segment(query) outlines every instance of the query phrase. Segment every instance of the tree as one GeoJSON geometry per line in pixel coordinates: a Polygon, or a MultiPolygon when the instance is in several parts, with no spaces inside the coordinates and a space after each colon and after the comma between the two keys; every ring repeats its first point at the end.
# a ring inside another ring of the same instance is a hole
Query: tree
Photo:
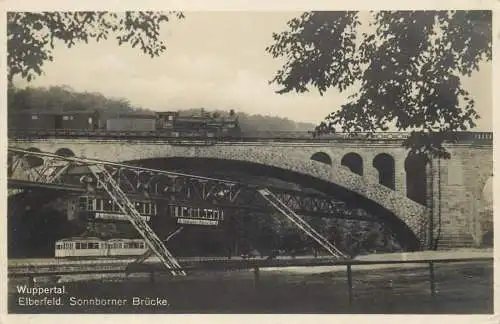
{"type": "Polygon", "coordinates": [[[116,37],[119,45],[127,43],[134,47],[138,46],[146,54],[152,57],[158,56],[166,50],[166,45],[159,37],[159,33],[162,22],[167,22],[173,16],[181,20],[184,16],[179,12],[160,13],[156,12],[126,12],[122,14],[107,12],[97,12],[9,12],[7,16],[8,78],[10,84],[14,76],[19,75],[30,82],[36,75],[41,75],[43,64],[47,61],[53,61],[52,51],[56,41],[61,41],[69,48],[79,42],[88,43],[89,40],[101,41],[106,39],[113,33],[116,37]]]}
{"type": "Polygon", "coordinates": [[[411,131],[411,135],[403,144],[414,154],[431,154],[435,156],[450,157],[442,145],[445,140],[452,140],[454,132],[474,127],[474,121],[479,117],[474,108],[474,101],[461,83],[460,76],[469,75],[479,67],[479,63],[484,60],[490,61],[492,57],[492,11],[390,11],[370,12],[369,31],[360,32],[361,21],[359,12],[349,11],[345,12],[307,12],[288,21],[288,30],[273,34],[274,44],[265,49],[275,58],[285,58],[286,62],[270,82],[281,86],[280,94],[294,91],[301,93],[315,87],[322,96],[331,87],[343,91],[355,87],[359,88],[340,109],[331,113],[316,129],[317,134],[335,131],[336,127],[353,134],[361,132],[371,133],[377,130],[386,131],[393,123],[399,131],[411,131]]]}

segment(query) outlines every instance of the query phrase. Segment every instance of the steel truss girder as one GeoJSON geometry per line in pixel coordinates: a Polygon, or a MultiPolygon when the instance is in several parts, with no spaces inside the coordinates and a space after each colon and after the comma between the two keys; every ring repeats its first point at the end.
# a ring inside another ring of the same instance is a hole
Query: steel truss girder
{"type": "MultiPolygon", "coordinates": [[[[8,148],[8,181],[18,181],[65,186],[69,188],[81,187],[98,194],[105,194],[101,183],[93,176],[88,167],[97,164],[102,165],[113,178],[123,192],[130,197],[141,197],[141,199],[162,200],[193,205],[243,209],[268,212],[273,210],[257,191],[258,186],[239,182],[166,171],[150,169],[137,166],[82,158],[68,157],[40,152],[36,152],[13,148],[8,148]]],[[[329,217],[353,219],[378,222],[378,219],[361,209],[351,208],[341,201],[327,195],[305,193],[300,191],[267,186],[278,199],[299,215],[329,217]]]]}

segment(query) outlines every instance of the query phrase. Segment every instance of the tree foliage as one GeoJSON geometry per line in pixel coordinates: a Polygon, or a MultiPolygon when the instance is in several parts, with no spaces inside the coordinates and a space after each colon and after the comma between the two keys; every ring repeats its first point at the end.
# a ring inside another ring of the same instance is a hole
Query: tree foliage
{"type": "Polygon", "coordinates": [[[166,50],[166,44],[159,38],[161,24],[170,20],[172,16],[181,19],[184,14],[177,12],[160,13],[156,12],[126,12],[122,14],[109,12],[92,12],[10,12],[7,14],[8,78],[10,83],[16,74],[29,81],[37,75],[41,75],[43,64],[47,61],[53,61],[52,51],[57,41],[61,41],[69,48],[81,41],[87,43],[92,40],[99,41],[107,39],[114,33],[119,45],[129,43],[133,48],[138,47],[146,54],[152,57],[158,56],[166,50]]]}
{"type": "Polygon", "coordinates": [[[275,58],[284,58],[286,62],[270,82],[281,86],[280,94],[293,91],[303,93],[315,87],[322,96],[330,87],[343,91],[357,86],[357,91],[337,110],[331,113],[317,128],[317,133],[334,132],[336,128],[351,133],[385,131],[394,126],[401,131],[411,131],[411,136],[405,143],[412,153],[431,154],[444,157],[450,157],[442,145],[455,132],[474,127],[478,114],[474,108],[474,101],[461,83],[460,76],[468,76],[479,67],[480,61],[492,59],[492,11],[392,11],[370,12],[371,20],[366,31],[359,30],[362,25],[359,12],[307,12],[289,21],[287,30],[273,34],[274,44],[265,49],[275,58]]]}

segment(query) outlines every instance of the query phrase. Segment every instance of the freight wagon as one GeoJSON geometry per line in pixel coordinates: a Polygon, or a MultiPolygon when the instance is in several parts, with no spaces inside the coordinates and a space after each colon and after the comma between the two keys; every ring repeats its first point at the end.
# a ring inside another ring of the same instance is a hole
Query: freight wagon
{"type": "Polygon", "coordinates": [[[60,129],[77,130],[87,129],[94,130],[100,128],[100,117],[98,111],[88,112],[90,111],[53,112],[37,111],[29,110],[31,111],[23,111],[8,114],[8,128],[34,130],[56,130],[60,129]]]}
{"type": "Polygon", "coordinates": [[[153,115],[137,115],[122,115],[118,117],[114,118],[108,118],[106,121],[106,130],[113,131],[156,131],[156,117],[153,115]]]}

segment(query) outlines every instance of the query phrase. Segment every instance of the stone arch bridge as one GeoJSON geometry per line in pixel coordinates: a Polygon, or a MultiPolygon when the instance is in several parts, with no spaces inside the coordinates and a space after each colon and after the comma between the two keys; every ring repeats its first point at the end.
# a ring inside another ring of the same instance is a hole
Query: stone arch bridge
{"type": "Polygon", "coordinates": [[[384,222],[398,222],[411,229],[421,247],[427,247],[431,239],[439,237],[439,248],[480,244],[491,218],[491,198],[484,195],[483,189],[492,176],[493,154],[491,133],[470,133],[458,142],[446,145],[452,156],[450,160],[434,160],[426,164],[421,161],[409,159],[401,138],[349,139],[333,139],[320,141],[285,139],[258,139],[243,141],[220,141],[209,145],[195,142],[173,143],[166,140],[78,139],[57,138],[47,139],[10,139],[8,146],[54,153],[70,152],[75,155],[115,162],[139,162],[176,160],[186,164],[193,160],[202,161],[203,168],[224,168],[244,170],[251,170],[258,175],[278,178],[322,191],[352,204],[358,205],[379,217],[384,222]]]}

